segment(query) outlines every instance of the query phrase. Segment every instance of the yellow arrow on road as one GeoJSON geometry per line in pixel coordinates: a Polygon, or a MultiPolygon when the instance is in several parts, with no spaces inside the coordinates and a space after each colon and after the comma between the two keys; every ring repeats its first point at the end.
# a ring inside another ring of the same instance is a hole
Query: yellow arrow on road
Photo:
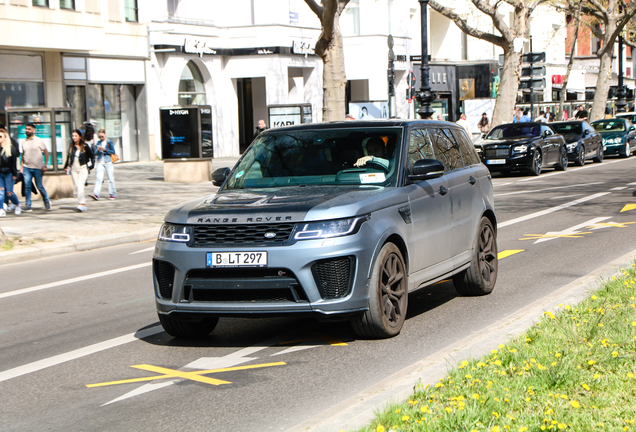
{"type": "Polygon", "coordinates": [[[621,211],[622,212],[628,211],[631,210],[636,209],[636,204],[626,204],[621,211]]]}

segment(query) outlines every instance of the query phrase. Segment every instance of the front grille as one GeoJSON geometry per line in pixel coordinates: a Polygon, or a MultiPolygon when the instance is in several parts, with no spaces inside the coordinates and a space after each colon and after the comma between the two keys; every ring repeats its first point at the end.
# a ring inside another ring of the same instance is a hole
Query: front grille
{"type": "Polygon", "coordinates": [[[506,147],[507,148],[484,149],[484,157],[489,158],[502,157],[506,158],[509,157],[510,153],[510,148],[506,147]]]}
{"type": "Polygon", "coordinates": [[[170,264],[166,262],[158,260],[153,260],[153,265],[155,277],[159,288],[159,293],[162,298],[167,299],[171,299],[174,282],[175,268],[170,264]]]}
{"type": "Polygon", "coordinates": [[[315,281],[320,294],[323,299],[332,299],[344,297],[349,293],[351,284],[351,277],[354,259],[350,257],[340,257],[342,258],[324,260],[317,262],[312,268],[315,281]]]}
{"type": "Polygon", "coordinates": [[[287,269],[279,268],[249,268],[244,269],[209,269],[193,270],[188,273],[184,285],[193,296],[188,301],[201,302],[275,302],[286,301],[298,303],[308,301],[307,297],[294,274],[287,269]]]}
{"type": "Polygon", "coordinates": [[[233,247],[237,245],[272,246],[279,246],[288,241],[295,225],[291,223],[285,223],[281,224],[247,224],[225,225],[195,225],[193,246],[198,247],[221,246],[233,247]],[[265,238],[266,232],[270,235],[275,234],[274,238],[265,238]]]}

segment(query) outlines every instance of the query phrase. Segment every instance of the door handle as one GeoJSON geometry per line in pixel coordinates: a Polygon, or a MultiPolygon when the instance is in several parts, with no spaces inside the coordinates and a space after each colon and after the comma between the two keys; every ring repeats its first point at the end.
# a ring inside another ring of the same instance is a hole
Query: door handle
{"type": "Polygon", "coordinates": [[[469,181],[470,184],[473,185],[476,183],[476,178],[474,176],[470,176],[469,181]]]}
{"type": "Polygon", "coordinates": [[[440,185],[439,194],[443,196],[447,194],[448,193],[448,189],[446,187],[442,186],[441,187],[440,185]]]}

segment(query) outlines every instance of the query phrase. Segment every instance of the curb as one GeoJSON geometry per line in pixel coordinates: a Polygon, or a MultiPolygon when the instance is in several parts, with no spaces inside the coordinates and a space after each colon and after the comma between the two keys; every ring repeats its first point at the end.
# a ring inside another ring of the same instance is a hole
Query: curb
{"type": "Polygon", "coordinates": [[[481,357],[502,344],[506,343],[513,337],[524,332],[547,311],[557,312],[564,304],[575,304],[585,299],[590,293],[598,288],[603,278],[609,278],[620,273],[620,268],[630,266],[636,259],[636,249],[582,277],[506,317],[428,357],[417,362],[325,411],[287,430],[286,432],[328,432],[359,429],[365,427],[375,418],[375,414],[394,403],[401,403],[413,393],[415,386],[431,384],[446,376],[448,371],[464,360],[481,357]]]}
{"type": "Polygon", "coordinates": [[[156,239],[159,228],[148,228],[134,232],[113,234],[88,238],[80,239],[74,242],[45,243],[43,244],[5,252],[0,252],[0,265],[4,264],[55,256],[71,253],[130,243],[142,242],[156,239]]]}

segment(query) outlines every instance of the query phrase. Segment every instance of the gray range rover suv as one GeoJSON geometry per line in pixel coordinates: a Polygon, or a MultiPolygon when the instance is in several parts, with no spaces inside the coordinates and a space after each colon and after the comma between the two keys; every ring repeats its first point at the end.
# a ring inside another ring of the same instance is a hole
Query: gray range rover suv
{"type": "Polygon", "coordinates": [[[212,331],[222,316],[262,316],[306,314],[328,319],[350,320],[357,336],[368,338],[384,338],[398,335],[405,321],[409,292],[450,278],[461,295],[481,295],[490,293],[494,287],[498,270],[495,217],[491,177],[462,128],[452,123],[416,120],[358,121],[310,124],[269,130],[259,135],[232,169],[222,168],[213,172],[213,183],[221,188],[216,194],[184,203],[168,212],[159,234],[153,258],[153,273],[157,312],[165,332],[179,338],[203,337],[212,331]]]}

